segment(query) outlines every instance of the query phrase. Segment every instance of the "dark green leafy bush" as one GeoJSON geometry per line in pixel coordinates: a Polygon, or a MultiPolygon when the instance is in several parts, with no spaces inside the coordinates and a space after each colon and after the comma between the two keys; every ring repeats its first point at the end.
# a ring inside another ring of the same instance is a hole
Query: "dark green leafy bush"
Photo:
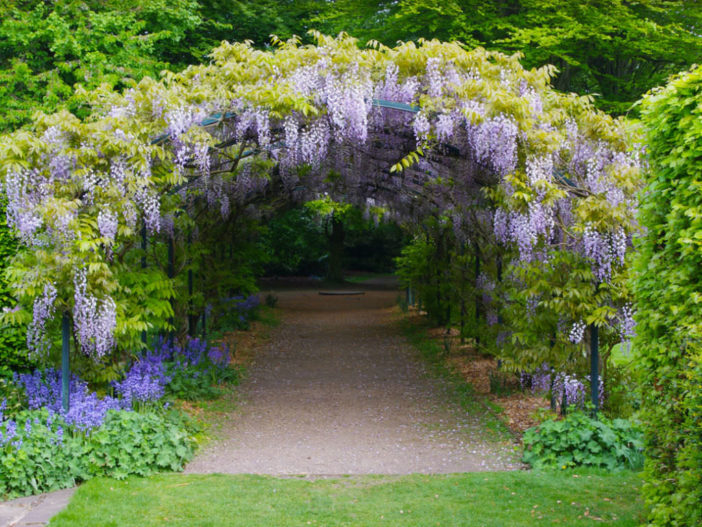
{"type": "Polygon", "coordinates": [[[179,471],[195,452],[195,445],[186,423],[180,415],[174,412],[165,414],[117,411],[111,411],[107,416],[103,425],[91,434],[85,445],[84,460],[87,472],[92,476],[108,476],[118,479],[123,479],[130,475],[146,476],[159,471],[179,471]]]}
{"type": "Polygon", "coordinates": [[[578,412],[568,415],[564,420],[548,420],[536,427],[528,429],[523,436],[524,452],[523,461],[535,468],[569,468],[579,466],[601,467],[609,469],[626,468],[639,469],[643,463],[643,437],[639,427],[624,419],[611,420],[604,418],[596,420],[578,412]]]}
{"type": "MultiPolygon", "coordinates": [[[[10,377],[13,371],[30,369],[31,361],[27,358],[26,341],[26,327],[5,324],[0,326],[0,377],[10,377]]],[[[5,268],[18,249],[17,241],[10,231],[7,225],[5,211],[5,198],[0,200],[0,309],[10,309],[14,307],[15,302],[10,294],[4,273],[5,268]]]]}
{"type": "Polygon", "coordinates": [[[160,471],[179,471],[191,457],[196,449],[193,435],[196,430],[177,412],[151,412],[109,411],[102,426],[87,434],[70,428],[61,417],[43,409],[19,412],[13,420],[0,423],[0,498],[33,494],[69,487],[94,476],[108,476],[119,479],[132,475],[148,475],[160,471]]]}
{"type": "Polygon", "coordinates": [[[69,433],[63,420],[55,416],[51,418],[48,409],[21,412],[15,416],[14,420],[0,424],[0,441],[0,498],[40,493],[70,487],[87,477],[83,460],[87,439],[83,434],[73,435],[69,433]],[[16,427],[16,436],[7,426],[11,424],[16,427]]]}

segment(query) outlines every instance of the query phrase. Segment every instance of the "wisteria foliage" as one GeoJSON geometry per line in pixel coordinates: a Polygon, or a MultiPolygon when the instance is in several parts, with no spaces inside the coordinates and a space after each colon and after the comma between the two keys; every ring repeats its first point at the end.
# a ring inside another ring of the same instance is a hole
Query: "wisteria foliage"
{"type": "MultiPolygon", "coordinates": [[[[301,45],[298,39],[275,43],[275,51],[259,51],[243,43],[224,44],[212,52],[211,62],[159,80],[146,79],[121,94],[104,89],[82,95],[93,104],[90,116],[82,120],[68,113],[38,116],[31,127],[0,139],[0,173],[8,200],[8,221],[31,251],[20,252],[10,272],[16,295],[25,309],[11,316],[33,320],[30,347],[39,350],[47,317],[70,311],[82,350],[97,357],[152,324],[123,282],[143,224],[151,236],[174,236],[174,218],[193,217],[204,209],[223,218],[253,201],[280,198],[303,201],[324,195],[365,208],[369,202],[386,210],[390,218],[413,225],[429,214],[447,217],[465,240],[477,227],[489,229],[492,244],[501,244],[514,254],[513,267],[547,261],[551,250],[568,251],[589,263],[593,281],[612,283],[622,268],[634,229],[633,212],[640,160],[635,136],[626,123],[595,111],[587,99],[556,92],[548,85],[554,69],[524,70],[517,57],[435,41],[401,44],[391,49],[375,43],[362,50],[346,34],[334,39],[315,33],[316,45],[301,45]],[[396,108],[382,107],[377,100],[392,102],[396,108]]],[[[578,329],[586,312],[565,330],[578,329]]],[[[173,314],[162,309],[161,320],[173,314]]]]}

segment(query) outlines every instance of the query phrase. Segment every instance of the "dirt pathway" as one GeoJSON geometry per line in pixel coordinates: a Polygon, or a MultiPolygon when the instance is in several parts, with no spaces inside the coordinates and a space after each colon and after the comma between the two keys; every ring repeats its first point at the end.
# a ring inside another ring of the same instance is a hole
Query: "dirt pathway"
{"type": "Polygon", "coordinates": [[[250,370],[250,375],[240,388],[242,402],[238,410],[226,416],[219,439],[208,445],[185,470],[190,473],[252,473],[282,475],[309,475],[439,473],[519,468],[510,442],[491,440],[480,417],[465,414],[451,400],[441,380],[428,375],[415,352],[398,331],[393,309],[397,296],[396,291],[367,291],[361,296],[322,296],[316,291],[286,291],[278,293],[284,319],[250,370]]]}

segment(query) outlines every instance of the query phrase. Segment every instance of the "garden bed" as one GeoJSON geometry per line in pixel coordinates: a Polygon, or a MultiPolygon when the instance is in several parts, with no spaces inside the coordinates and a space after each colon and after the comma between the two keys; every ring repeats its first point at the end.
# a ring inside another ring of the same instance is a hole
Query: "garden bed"
{"type": "MultiPolygon", "coordinates": [[[[521,437],[525,430],[539,424],[550,411],[550,402],[543,396],[535,395],[522,390],[516,377],[500,374],[497,361],[494,357],[477,352],[471,343],[461,344],[459,331],[455,328],[448,329],[441,327],[427,328],[427,336],[443,347],[445,353],[444,358],[446,365],[461,376],[473,389],[475,393],[486,398],[500,409],[500,418],[516,437],[521,437]],[[496,388],[494,383],[499,377],[500,383],[496,388]],[[497,387],[498,393],[493,393],[497,387]]],[[[413,312],[409,317],[411,324],[423,324],[425,319],[422,313],[413,312]]]]}

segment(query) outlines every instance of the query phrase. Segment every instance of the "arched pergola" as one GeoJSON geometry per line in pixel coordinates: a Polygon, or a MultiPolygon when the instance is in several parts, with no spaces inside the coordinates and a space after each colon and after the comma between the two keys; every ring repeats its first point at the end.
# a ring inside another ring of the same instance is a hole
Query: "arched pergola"
{"type": "MultiPolygon", "coordinates": [[[[304,202],[322,196],[374,210],[411,226],[431,215],[448,228],[459,242],[504,248],[511,283],[523,284],[538,304],[542,295],[528,283],[543,267],[562,274],[564,268],[582,274],[582,282],[591,284],[592,302],[541,302],[545,309],[559,309],[560,342],[582,343],[584,326],[589,324],[592,343],[598,327],[616,330],[627,295],[621,276],[635,223],[633,217],[639,167],[637,137],[626,123],[594,110],[588,98],[555,92],[549,84],[553,68],[524,70],[517,57],[441,42],[402,43],[393,49],[374,43],[362,50],[348,35],[332,38],[315,33],[316,45],[302,45],[298,39],[274,42],[274,51],[255,50],[249,43],[224,44],[212,52],[211,62],[158,80],[146,79],[121,94],[104,89],[84,94],[91,111],[83,119],[66,112],[37,116],[32,126],[0,140],[0,168],[8,201],[8,219],[25,246],[9,270],[20,307],[5,316],[29,322],[29,349],[40,354],[50,342],[46,335],[63,320],[64,335],[73,332],[80,351],[99,359],[115,348],[137,348],[146,329],[172,327],[175,270],[145,265],[145,239],[158,240],[169,250],[207,239],[203,227],[229,222],[233,215],[258,214],[276,200],[304,202]]],[[[513,302],[512,311],[534,308],[526,303],[513,302]]],[[[197,271],[197,257],[183,265],[197,271]]],[[[510,318],[504,312],[499,322],[509,326],[510,318]]]]}

